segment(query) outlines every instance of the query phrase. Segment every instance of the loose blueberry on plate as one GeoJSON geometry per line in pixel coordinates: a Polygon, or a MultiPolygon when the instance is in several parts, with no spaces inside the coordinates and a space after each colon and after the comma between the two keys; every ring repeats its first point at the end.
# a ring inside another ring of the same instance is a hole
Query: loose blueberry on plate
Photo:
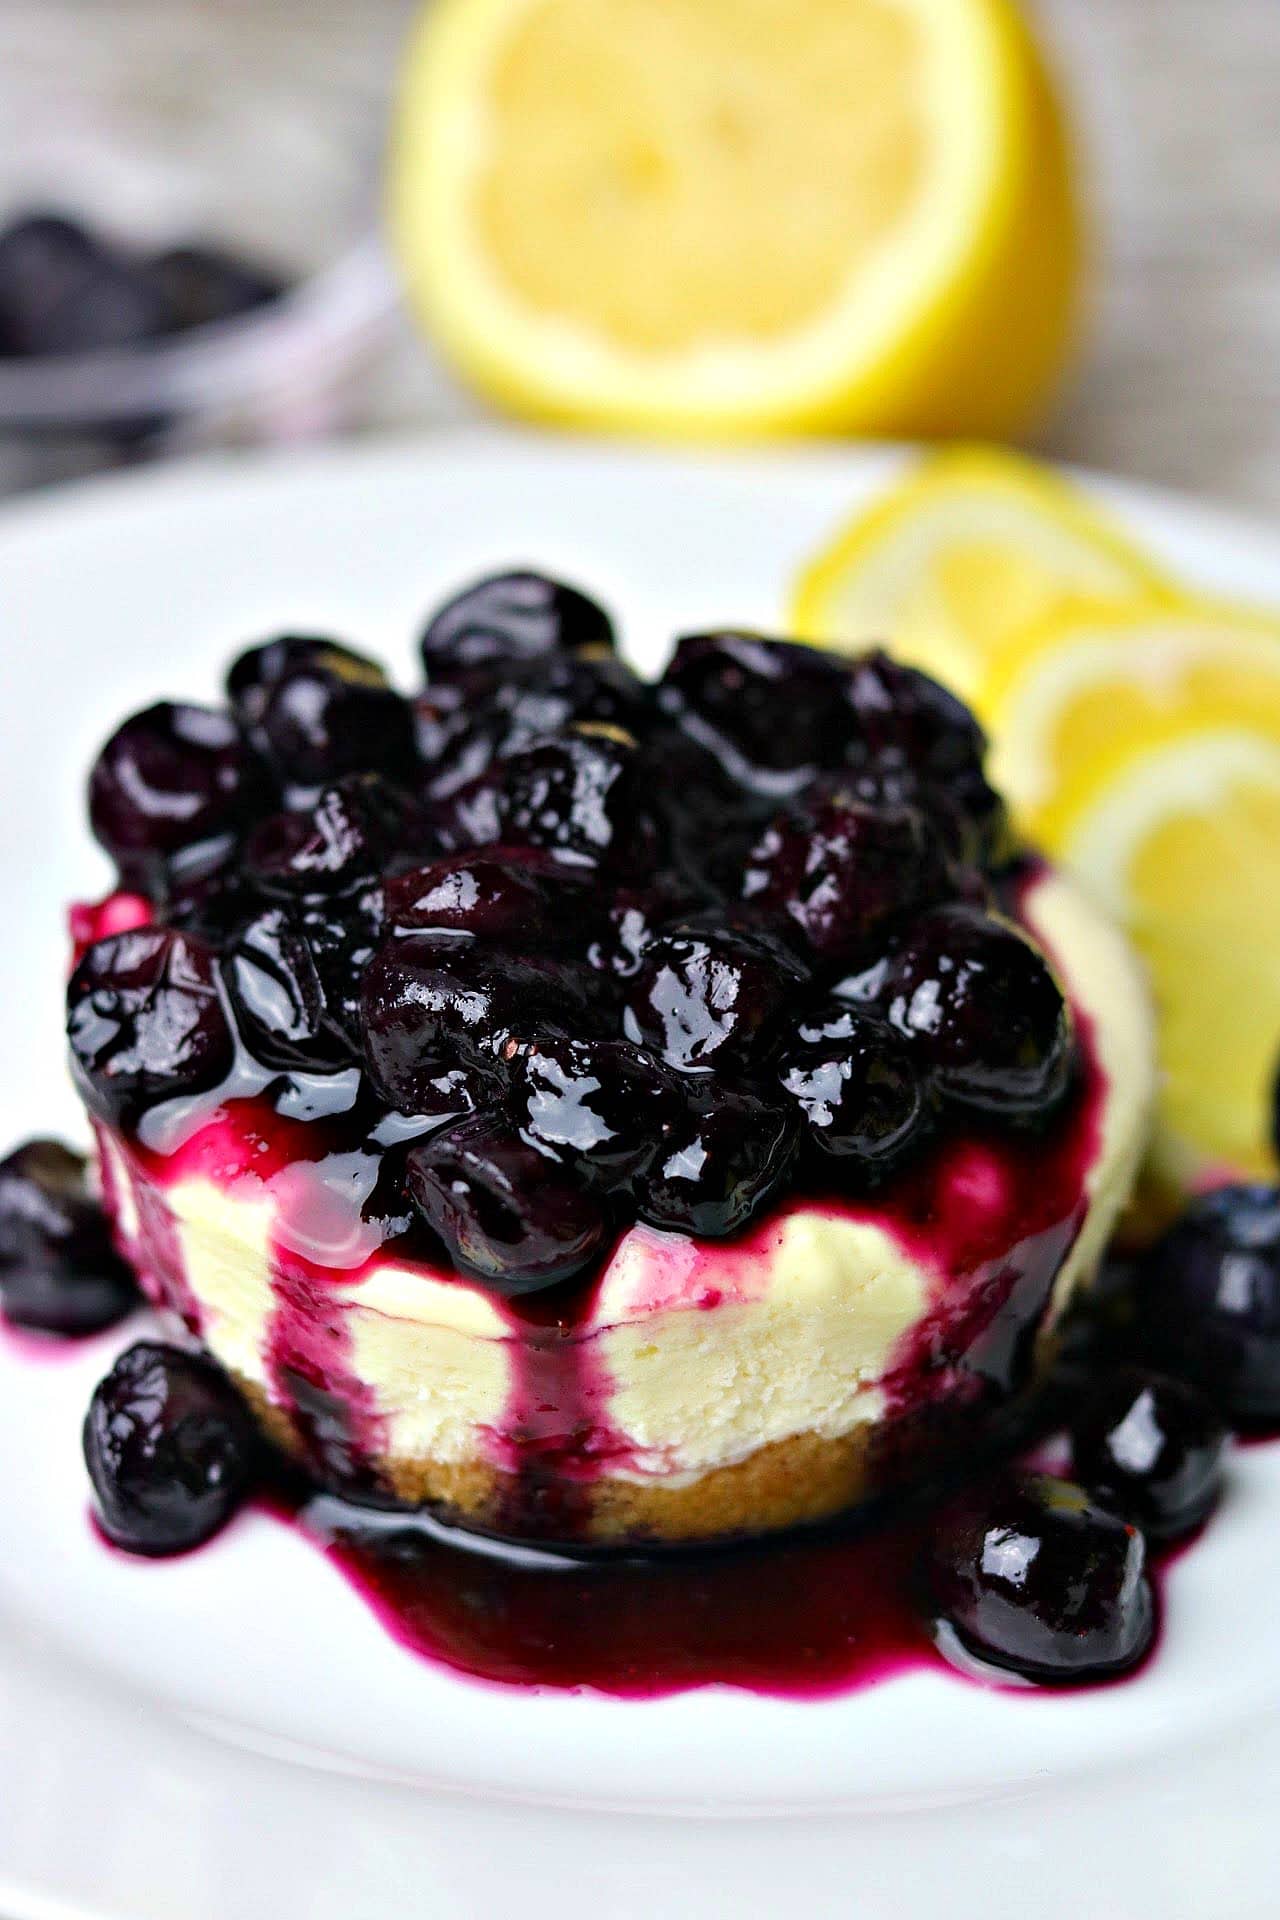
{"type": "Polygon", "coordinates": [[[1270,1422],[1280,1418],[1280,1188],[1245,1184],[1225,1187],[1195,1199],[1144,1259],[1138,1282],[1135,1345],[1141,1358],[1199,1386],[1232,1424],[1270,1422]]]}
{"type": "Polygon", "coordinates": [[[107,741],[92,769],[89,784],[90,821],[96,838],[117,864],[123,885],[160,892],[170,881],[191,882],[226,865],[255,812],[261,810],[266,797],[265,773],[228,713],[187,704],[159,703],[127,719],[107,741]]]}
{"type": "Polygon", "coordinates": [[[1151,1538],[1168,1539],[1193,1530],[1210,1510],[1218,1491],[1226,1430],[1206,1398],[1198,1390],[1170,1377],[1130,1367],[1104,1381],[1072,1422],[1072,1458],[1075,1475],[1100,1501],[1135,1521],[1151,1538]]]}
{"type": "Polygon", "coordinates": [[[448,677],[456,673],[503,669],[559,652],[613,651],[614,639],[611,620],[592,599],[571,586],[533,571],[514,571],[486,577],[453,597],[434,615],[422,637],[421,652],[429,678],[448,677]]]}
{"type": "Polygon", "coordinates": [[[0,1297],[6,1317],[17,1325],[66,1336],[92,1334],[121,1320],[139,1303],[133,1272],[114,1250],[105,1213],[87,1188],[87,1161],[56,1141],[32,1139],[0,1161],[0,1297]]]}
{"type": "Polygon", "coordinates": [[[1155,1631],[1154,1601],[1145,1570],[1145,1544],[1140,1530],[1096,1503],[1077,1485],[1042,1475],[1012,1474],[959,1495],[938,1514],[925,1558],[924,1573],[930,1610],[942,1651],[1043,1684],[1067,1684],[1104,1678],[1134,1666],[1149,1648],[1155,1631]]]}
{"type": "Polygon", "coordinates": [[[1073,1062],[1072,1016],[1047,960],[1013,924],[968,905],[936,908],[916,919],[890,960],[877,994],[891,1025],[912,1045],[946,1099],[991,1115],[1015,1119],[1042,1118],[1052,1111],[1069,1087],[1073,1062]]]}
{"type": "Polygon", "coordinates": [[[205,1091],[225,1077],[233,1060],[233,1038],[216,982],[214,953],[196,936],[161,927],[151,927],[105,938],[88,949],[73,973],[67,989],[67,1028],[78,1086],[90,1110],[108,1123],[134,1125],[148,1107],[175,1097],[205,1091]]]}
{"type": "Polygon", "coordinates": [[[148,1340],[129,1348],[95,1389],[85,1421],[83,1443],[99,1523],[111,1542],[130,1552],[159,1557],[183,1552],[207,1540],[230,1519],[251,1486],[259,1461],[259,1444],[250,1414],[226,1377],[206,1357],[148,1340]]]}
{"type": "Polygon", "coordinates": [[[576,1177],[491,1116],[477,1113],[436,1134],[407,1152],[407,1180],[412,1199],[460,1269],[479,1278],[502,1293],[515,1295],[545,1288],[578,1273],[599,1255],[609,1229],[605,1214],[576,1177]]]}

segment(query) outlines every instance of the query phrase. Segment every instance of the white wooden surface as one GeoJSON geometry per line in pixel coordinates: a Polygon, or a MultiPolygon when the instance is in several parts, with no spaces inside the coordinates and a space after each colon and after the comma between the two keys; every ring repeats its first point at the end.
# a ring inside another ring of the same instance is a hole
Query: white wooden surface
{"type": "MultiPolygon", "coordinates": [[[[1085,353],[1038,445],[1064,457],[1280,512],[1280,0],[1030,0],[1063,74],[1085,158],[1098,245],[1095,312],[1085,353]]],[[[67,112],[79,74],[110,90],[121,136],[169,144],[179,179],[217,179],[218,195],[238,226],[255,235],[288,227],[290,249],[305,254],[328,240],[322,183],[329,163],[343,176],[353,151],[373,164],[394,55],[412,0],[0,0],[0,114],[10,155],[21,145],[23,127],[67,112]],[[297,204],[290,204],[290,166],[263,160],[268,126],[274,151],[298,157],[297,204]]],[[[421,423],[464,412],[469,403],[446,389],[406,328],[378,371],[362,409],[366,425],[421,423]]]]}

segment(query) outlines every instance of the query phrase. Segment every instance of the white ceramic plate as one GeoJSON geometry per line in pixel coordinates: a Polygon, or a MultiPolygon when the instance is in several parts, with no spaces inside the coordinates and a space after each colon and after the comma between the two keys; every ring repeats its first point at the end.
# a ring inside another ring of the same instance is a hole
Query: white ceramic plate
{"type": "MultiPolygon", "coordinates": [[[[395,1646],[340,1575],[298,1537],[254,1516],[192,1560],[158,1567],[105,1553],[86,1523],[77,1431],[87,1393],[120,1336],[43,1363],[0,1345],[0,1708],[0,1901],[5,1915],[178,1916],[504,1914],[778,1911],[799,1900],[818,1912],[1117,1920],[1129,1915],[1273,1916],[1280,1888],[1270,1804],[1280,1790],[1280,1447],[1237,1454],[1224,1512],[1172,1577],[1165,1645],[1135,1684],[1070,1698],[986,1692],[925,1671],[831,1703],[787,1703],[719,1689],[644,1704],[480,1688],[416,1660],[395,1646]],[[784,1823],[671,1821],[668,1815],[789,1815],[784,1823]]],[[[105,880],[80,818],[83,771],[117,715],[162,693],[207,697],[230,650],[278,628],[334,630],[408,670],[422,612],[444,592],[490,564],[527,560],[583,581],[616,609],[635,660],[656,669],[677,629],[712,623],[777,625],[794,565],[901,457],[836,451],[696,460],[474,433],[394,450],[178,468],[35,501],[0,516],[0,850],[5,908],[0,924],[0,1141],[45,1128],[81,1131],[61,1070],[62,907],[105,880]]],[[[1280,542],[1188,503],[1098,483],[1129,523],[1181,572],[1211,587],[1280,602],[1280,542]]]]}

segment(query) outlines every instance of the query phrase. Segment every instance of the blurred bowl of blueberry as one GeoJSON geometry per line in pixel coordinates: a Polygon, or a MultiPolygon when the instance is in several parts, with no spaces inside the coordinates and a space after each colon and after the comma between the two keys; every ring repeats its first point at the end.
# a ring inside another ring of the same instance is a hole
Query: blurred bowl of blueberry
{"type": "Polygon", "coordinates": [[[285,261],[196,232],[176,234],[155,244],[135,241],[61,205],[32,205],[0,215],[0,434],[31,442],[61,437],[101,443],[103,458],[224,442],[294,440],[314,437],[343,425],[353,396],[351,377],[372,353],[395,298],[375,240],[367,239],[329,267],[298,279],[285,261]]]}
{"type": "Polygon", "coordinates": [[[391,19],[381,35],[353,21],[350,40],[311,60],[292,16],[263,14],[251,33],[229,34],[214,8],[149,9],[101,34],[86,32],[84,10],[70,0],[51,0],[6,24],[0,39],[0,401],[0,489],[155,453],[229,444],[302,440],[334,432],[364,411],[370,373],[395,321],[395,284],[377,233],[381,147],[396,44],[391,19]]]}

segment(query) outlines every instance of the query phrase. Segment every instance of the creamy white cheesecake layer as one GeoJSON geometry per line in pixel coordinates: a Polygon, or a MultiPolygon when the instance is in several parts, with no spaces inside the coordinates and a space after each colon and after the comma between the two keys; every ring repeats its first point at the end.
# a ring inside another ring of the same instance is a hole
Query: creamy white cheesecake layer
{"type": "MultiPolygon", "coordinates": [[[[837,1438],[882,1417],[886,1371],[935,1301],[942,1276],[924,1248],[908,1248],[889,1218],[796,1202],[780,1210],[743,1242],[702,1244],[638,1225],[623,1237],[573,1338],[588,1344],[576,1372],[583,1416],[611,1438],[607,1472],[641,1481],[657,1476],[677,1484],[801,1433],[837,1438]]],[[[374,1257],[324,1285],[322,1304],[340,1332],[347,1370],[367,1389],[388,1457],[508,1465],[506,1437],[528,1390],[527,1346],[541,1342],[483,1290],[455,1277],[374,1257]]],[[[1022,918],[1055,960],[1076,1010],[1091,1021],[1094,1055],[1104,1077],[1094,1150],[1083,1181],[1088,1211],[1055,1280],[1050,1319],[1091,1274],[1130,1193],[1145,1141],[1153,1088],[1153,1036],[1147,998],[1131,952],[1113,928],[1070,882],[1046,874],[1025,895],[1022,918]]],[[[197,1177],[153,1188],[119,1142],[103,1134],[105,1183],[118,1202],[118,1229],[146,1270],[148,1236],[158,1208],[172,1215],[172,1247],[201,1310],[203,1339],[224,1365],[275,1398],[270,1329],[274,1307],[272,1243],[284,1217],[271,1190],[242,1180],[229,1190],[197,1177]]]]}

